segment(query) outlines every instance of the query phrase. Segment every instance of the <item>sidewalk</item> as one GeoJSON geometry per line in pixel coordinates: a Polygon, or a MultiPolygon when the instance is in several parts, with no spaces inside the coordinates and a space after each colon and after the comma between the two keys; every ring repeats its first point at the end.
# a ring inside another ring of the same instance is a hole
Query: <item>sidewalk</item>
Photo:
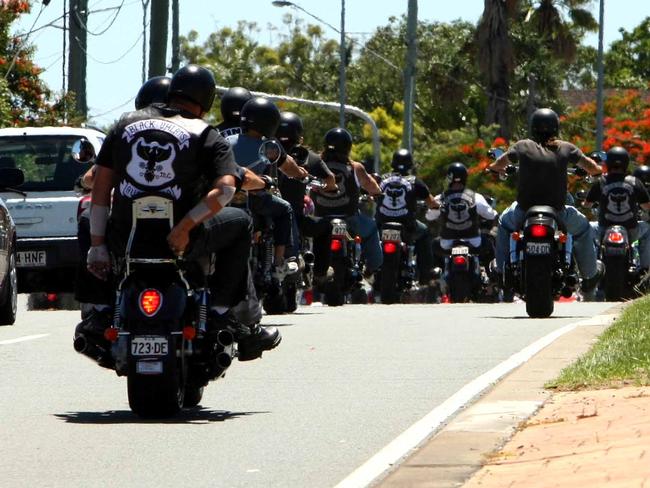
{"type": "Polygon", "coordinates": [[[523,428],[497,453],[486,460],[486,465],[463,487],[468,488],[545,487],[604,487],[650,487],[650,388],[625,387],[621,389],[560,393],[554,394],[539,412],[525,423],[523,428]]]}

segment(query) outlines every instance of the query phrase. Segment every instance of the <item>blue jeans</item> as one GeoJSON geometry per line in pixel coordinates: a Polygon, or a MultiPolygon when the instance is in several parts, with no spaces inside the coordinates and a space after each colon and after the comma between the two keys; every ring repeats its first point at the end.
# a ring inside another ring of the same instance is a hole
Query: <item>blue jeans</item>
{"type": "MultiPolygon", "coordinates": [[[[564,210],[557,213],[560,220],[567,230],[573,237],[574,255],[582,278],[591,278],[597,273],[597,258],[593,242],[591,227],[587,218],[574,207],[566,206],[564,210]]],[[[520,206],[515,202],[499,216],[499,223],[496,246],[496,261],[498,269],[502,271],[508,257],[511,233],[520,230],[523,226],[525,218],[525,211],[520,206]]]]}
{"type": "MultiPolygon", "coordinates": [[[[639,254],[641,267],[646,268],[650,268],[650,224],[641,220],[634,229],[628,229],[630,242],[639,241],[639,254]]],[[[601,226],[596,222],[591,222],[594,232],[594,238],[597,248],[599,246],[606,228],[601,226]]]]}
{"type": "Polygon", "coordinates": [[[378,230],[375,220],[364,214],[358,214],[345,219],[350,228],[350,235],[359,235],[361,238],[362,256],[365,260],[366,268],[369,272],[374,272],[383,264],[383,257],[378,230]]]}

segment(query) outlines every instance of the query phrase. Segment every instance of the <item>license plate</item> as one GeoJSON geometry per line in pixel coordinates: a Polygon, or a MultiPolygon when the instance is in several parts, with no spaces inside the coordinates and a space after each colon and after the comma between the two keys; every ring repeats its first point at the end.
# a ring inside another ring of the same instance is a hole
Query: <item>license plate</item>
{"type": "Polygon", "coordinates": [[[465,246],[458,246],[460,247],[456,247],[452,248],[451,253],[452,256],[457,255],[465,255],[469,254],[469,248],[465,246]]]}
{"type": "Polygon", "coordinates": [[[526,253],[530,255],[547,255],[551,253],[551,243],[526,242],[526,253]]]}
{"type": "Polygon", "coordinates": [[[162,361],[138,361],[136,364],[136,373],[141,374],[162,374],[163,370],[163,365],[162,361]]]}
{"type": "Polygon", "coordinates": [[[399,230],[391,229],[383,229],[382,232],[382,241],[386,241],[399,242],[401,241],[401,233],[399,230]]]}
{"type": "Polygon", "coordinates": [[[16,253],[16,267],[46,267],[46,251],[21,251],[16,253]]]}
{"type": "Polygon", "coordinates": [[[137,336],[132,338],[131,345],[131,352],[132,356],[163,356],[168,354],[168,340],[166,337],[158,336],[137,336]]]}
{"type": "Polygon", "coordinates": [[[332,227],[332,230],[331,235],[340,236],[345,236],[347,233],[347,226],[343,224],[337,224],[332,227]]]}
{"type": "Polygon", "coordinates": [[[625,255],[627,251],[626,248],[622,247],[605,247],[604,250],[604,254],[608,256],[618,256],[625,255]]]}

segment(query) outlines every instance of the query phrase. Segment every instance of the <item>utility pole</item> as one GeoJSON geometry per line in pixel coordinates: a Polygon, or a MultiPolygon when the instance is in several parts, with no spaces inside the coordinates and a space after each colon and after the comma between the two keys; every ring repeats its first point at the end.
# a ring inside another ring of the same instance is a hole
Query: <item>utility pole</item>
{"type": "Polygon", "coordinates": [[[404,115],[403,138],[403,147],[413,152],[413,112],[415,93],[415,82],[417,55],[417,15],[418,7],[417,0],[409,0],[408,6],[407,27],[406,41],[407,45],[407,54],[406,63],[404,71],[404,83],[405,87],[404,98],[404,115]]]}
{"type": "Polygon", "coordinates": [[[604,75],[603,52],[604,15],[604,0],[600,0],[599,27],[599,39],[598,46],[597,69],[598,73],[597,86],[597,106],[596,129],[596,150],[602,150],[604,127],[604,75]]]}
{"type": "Polygon", "coordinates": [[[180,63],[180,52],[179,29],[179,0],[172,0],[172,46],[171,69],[172,73],[174,73],[179,69],[180,63]]]}
{"type": "Polygon", "coordinates": [[[157,76],[164,76],[166,73],[166,52],[168,36],[169,6],[169,0],[155,0],[151,2],[150,27],[149,64],[148,79],[157,76]]]}
{"type": "Polygon", "coordinates": [[[87,30],[86,30],[88,15],[88,0],[69,0],[69,45],[68,76],[68,91],[75,93],[75,110],[85,118],[87,114],[86,81],[87,61],[87,30]]]}
{"type": "Polygon", "coordinates": [[[346,56],[345,21],[345,0],[341,0],[341,12],[340,35],[340,53],[339,76],[340,77],[339,84],[339,99],[340,103],[339,118],[339,125],[341,128],[345,128],[345,115],[346,93],[346,56]]]}

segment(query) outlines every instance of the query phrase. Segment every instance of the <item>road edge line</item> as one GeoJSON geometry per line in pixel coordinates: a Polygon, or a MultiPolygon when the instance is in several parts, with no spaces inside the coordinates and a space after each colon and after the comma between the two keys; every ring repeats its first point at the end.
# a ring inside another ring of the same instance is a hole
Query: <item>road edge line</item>
{"type": "Polygon", "coordinates": [[[2,340],[0,341],[0,345],[6,345],[23,342],[31,340],[39,339],[51,335],[49,334],[37,334],[33,335],[25,336],[13,339],[6,340],[2,340]]]}
{"type": "Polygon", "coordinates": [[[335,485],[334,488],[363,488],[368,486],[406,457],[416,448],[428,439],[451,417],[474,399],[509,373],[526,362],[536,354],[562,336],[581,326],[587,326],[595,319],[603,315],[611,315],[606,313],[584,320],[566,325],[550,333],[527,346],[490,370],[468,383],[446,400],[402,433],[344,479],[335,485]]]}

